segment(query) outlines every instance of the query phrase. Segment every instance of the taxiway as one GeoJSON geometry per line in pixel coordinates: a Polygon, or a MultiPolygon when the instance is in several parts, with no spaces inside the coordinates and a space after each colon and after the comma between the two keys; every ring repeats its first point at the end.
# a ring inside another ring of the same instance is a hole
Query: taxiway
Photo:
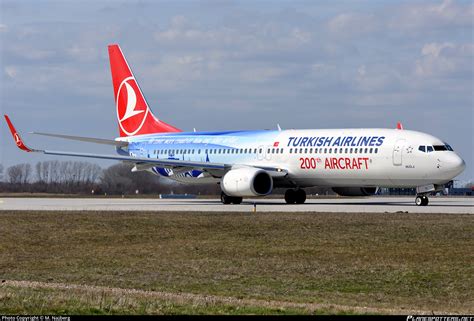
{"type": "Polygon", "coordinates": [[[33,210],[66,211],[165,211],[188,212],[254,212],[254,206],[257,212],[339,212],[362,213],[394,213],[398,212],[421,213],[474,214],[474,198],[466,197],[431,197],[429,206],[415,206],[413,197],[373,197],[369,198],[324,198],[308,199],[305,204],[295,205],[288,205],[279,199],[245,199],[241,205],[224,205],[217,199],[154,199],[146,198],[142,199],[136,198],[0,198],[0,210],[33,210]]]}

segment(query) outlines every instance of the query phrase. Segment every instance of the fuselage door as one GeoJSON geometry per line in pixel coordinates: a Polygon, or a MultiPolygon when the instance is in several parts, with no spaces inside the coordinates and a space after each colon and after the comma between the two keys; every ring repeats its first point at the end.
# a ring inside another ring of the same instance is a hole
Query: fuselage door
{"type": "Polygon", "coordinates": [[[402,139],[396,141],[394,146],[393,153],[393,165],[397,166],[401,166],[402,164],[402,159],[403,149],[405,145],[406,140],[402,139]]]}
{"type": "Polygon", "coordinates": [[[271,160],[272,157],[271,150],[272,149],[271,145],[266,146],[268,147],[264,147],[265,157],[266,160],[271,160]]]}

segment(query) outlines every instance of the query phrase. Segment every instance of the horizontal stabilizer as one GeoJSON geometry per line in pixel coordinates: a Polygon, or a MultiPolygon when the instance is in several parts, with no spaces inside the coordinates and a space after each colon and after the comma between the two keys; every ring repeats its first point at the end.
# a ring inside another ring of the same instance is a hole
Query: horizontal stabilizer
{"type": "Polygon", "coordinates": [[[46,133],[36,132],[30,132],[30,134],[32,134],[46,136],[65,139],[86,142],[101,144],[112,145],[119,147],[124,147],[128,146],[128,142],[97,138],[86,137],[57,134],[46,133]]]}

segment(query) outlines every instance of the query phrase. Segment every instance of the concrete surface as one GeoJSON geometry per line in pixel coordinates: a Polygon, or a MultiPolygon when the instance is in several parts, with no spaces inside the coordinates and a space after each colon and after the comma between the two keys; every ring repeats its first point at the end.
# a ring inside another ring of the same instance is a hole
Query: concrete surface
{"type": "Polygon", "coordinates": [[[122,198],[0,198],[0,210],[53,210],[70,211],[74,210],[109,211],[177,211],[184,212],[188,211],[207,212],[214,211],[237,212],[252,212],[255,201],[257,212],[360,212],[364,213],[375,212],[382,213],[386,212],[393,213],[397,212],[422,213],[474,214],[474,198],[462,197],[430,197],[430,205],[423,207],[414,205],[414,197],[371,197],[367,198],[333,198],[309,199],[305,204],[297,205],[286,205],[282,199],[245,199],[241,205],[224,205],[217,199],[152,199],[122,198]]]}

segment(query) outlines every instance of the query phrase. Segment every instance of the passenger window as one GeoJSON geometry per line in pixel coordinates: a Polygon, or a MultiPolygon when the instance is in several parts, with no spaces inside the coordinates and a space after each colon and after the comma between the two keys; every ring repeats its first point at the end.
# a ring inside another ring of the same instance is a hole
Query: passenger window
{"type": "Polygon", "coordinates": [[[378,151],[378,148],[375,148],[375,152],[377,155],[378,151]]]}
{"type": "Polygon", "coordinates": [[[291,154],[293,150],[291,149],[293,148],[290,148],[289,153],[291,154]]]}
{"type": "Polygon", "coordinates": [[[325,155],[327,152],[327,148],[325,148],[324,151],[325,155]]]}
{"type": "Polygon", "coordinates": [[[260,148],[259,151],[260,155],[263,151],[262,148],[260,148]]]}
{"type": "Polygon", "coordinates": [[[369,153],[372,153],[373,152],[373,148],[370,148],[369,151],[369,153]]]}
{"type": "Polygon", "coordinates": [[[304,153],[307,154],[308,150],[309,149],[305,148],[304,153]]]}
{"type": "Polygon", "coordinates": [[[332,153],[332,148],[330,148],[329,151],[329,153],[332,153]]]}
{"type": "Polygon", "coordinates": [[[283,154],[284,150],[283,148],[280,148],[280,153],[283,154]]]}
{"type": "Polygon", "coordinates": [[[431,146],[427,146],[427,150],[428,154],[429,152],[433,152],[433,147],[431,146]]]}

